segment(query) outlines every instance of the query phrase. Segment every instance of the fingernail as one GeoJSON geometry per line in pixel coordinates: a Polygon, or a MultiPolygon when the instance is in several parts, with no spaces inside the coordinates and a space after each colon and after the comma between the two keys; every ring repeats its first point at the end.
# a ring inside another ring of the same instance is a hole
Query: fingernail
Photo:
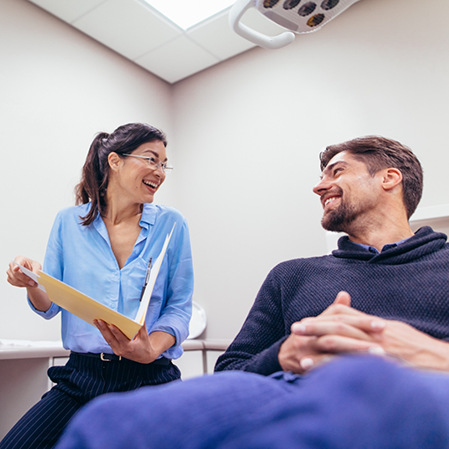
{"type": "Polygon", "coordinates": [[[370,347],[368,350],[368,352],[374,355],[385,355],[386,353],[382,347],[370,347]]]}
{"type": "Polygon", "coordinates": [[[37,284],[33,281],[31,280],[27,283],[32,287],[33,287],[37,284]]]}
{"type": "Polygon", "coordinates": [[[292,331],[302,333],[306,331],[306,326],[304,324],[300,323],[294,323],[292,326],[292,331]]]}
{"type": "Polygon", "coordinates": [[[383,321],[377,320],[373,320],[371,323],[371,327],[376,330],[380,330],[384,328],[386,323],[383,321]]]}
{"type": "Polygon", "coordinates": [[[303,369],[306,370],[312,367],[314,363],[312,359],[310,358],[303,358],[302,360],[301,358],[300,364],[303,369]]]}

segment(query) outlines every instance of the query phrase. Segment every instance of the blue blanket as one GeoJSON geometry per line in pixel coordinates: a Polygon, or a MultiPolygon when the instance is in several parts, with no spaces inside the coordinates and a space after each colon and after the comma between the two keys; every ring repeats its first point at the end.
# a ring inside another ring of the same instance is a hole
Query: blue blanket
{"type": "Polygon", "coordinates": [[[145,387],[130,393],[107,394],[91,402],[73,418],[56,449],[94,449],[202,448],[241,449],[259,448],[276,449],[300,448],[369,449],[432,449],[449,447],[449,375],[426,372],[402,366],[396,362],[368,355],[338,357],[314,369],[304,377],[282,372],[268,377],[246,372],[230,371],[155,387],[145,387]]]}

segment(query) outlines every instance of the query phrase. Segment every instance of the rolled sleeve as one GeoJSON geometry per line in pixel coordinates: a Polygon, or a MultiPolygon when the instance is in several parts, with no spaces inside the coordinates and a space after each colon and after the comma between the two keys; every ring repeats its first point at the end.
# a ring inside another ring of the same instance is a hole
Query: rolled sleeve
{"type": "Polygon", "coordinates": [[[175,345],[164,353],[165,356],[172,358],[179,357],[182,353],[181,343],[188,337],[189,331],[189,324],[192,313],[193,279],[193,267],[189,234],[187,224],[184,219],[182,225],[178,231],[169,252],[168,283],[166,303],[162,310],[160,315],[152,327],[151,331],[162,331],[170,334],[174,336],[176,340],[175,345]]]}

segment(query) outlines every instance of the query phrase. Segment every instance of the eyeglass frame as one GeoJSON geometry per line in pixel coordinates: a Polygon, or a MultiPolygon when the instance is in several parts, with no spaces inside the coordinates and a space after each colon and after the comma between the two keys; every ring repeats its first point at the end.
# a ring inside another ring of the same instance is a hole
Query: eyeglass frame
{"type": "Polygon", "coordinates": [[[122,156],[129,157],[134,157],[142,159],[145,159],[148,163],[148,164],[152,169],[157,170],[161,168],[164,173],[170,172],[174,168],[171,166],[167,166],[167,164],[160,161],[156,163],[156,159],[154,157],[150,156],[145,156],[132,154],[126,153],[128,154],[122,154],[122,156]],[[154,167],[150,161],[154,161],[155,165],[154,167]]]}

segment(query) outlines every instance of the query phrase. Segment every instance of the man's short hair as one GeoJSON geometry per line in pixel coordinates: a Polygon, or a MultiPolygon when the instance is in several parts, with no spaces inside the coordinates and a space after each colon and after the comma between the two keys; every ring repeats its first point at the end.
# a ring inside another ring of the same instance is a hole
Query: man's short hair
{"type": "Polygon", "coordinates": [[[365,164],[371,176],[374,176],[379,170],[387,168],[396,168],[402,173],[403,199],[408,218],[413,214],[422,196],[423,184],[423,171],[420,162],[410,149],[397,141],[379,136],[365,136],[341,143],[329,146],[320,154],[321,170],[323,171],[331,159],[337,154],[344,151],[350,153],[357,159],[365,164]]]}

